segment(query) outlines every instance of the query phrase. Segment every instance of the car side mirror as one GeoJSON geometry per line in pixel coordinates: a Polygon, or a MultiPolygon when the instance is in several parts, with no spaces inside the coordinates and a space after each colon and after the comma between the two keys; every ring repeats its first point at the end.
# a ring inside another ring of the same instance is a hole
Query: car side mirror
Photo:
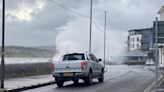
{"type": "Polygon", "coordinates": [[[99,58],[98,61],[99,62],[103,60],[99,58]]]}

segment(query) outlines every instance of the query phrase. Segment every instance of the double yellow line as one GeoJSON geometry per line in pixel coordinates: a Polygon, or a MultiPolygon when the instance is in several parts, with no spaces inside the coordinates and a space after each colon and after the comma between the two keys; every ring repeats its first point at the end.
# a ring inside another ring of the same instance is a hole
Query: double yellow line
{"type": "MultiPolygon", "coordinates": [[[[164,80],[164,78],[163,78],[158,85],[158,87],[161,85],[164,80]]],[[[152,91],[155,92],[155,89],[152,91]]]]}
{"type": "MultiPolygon", "coordinates": [[[[149,92],[152,88],[154,85],[155,87],[156,81],[154,81],[147,89],[142,92],[149,92]]],[[[163,76],[161,73],[159,78],[158,79],[158,83],[161,79],[162,77],[163,79],[158,85],[158,88],[164,80],[163,76]]],[[[152,91],[155,92],[155,89],[152,91]]]]}

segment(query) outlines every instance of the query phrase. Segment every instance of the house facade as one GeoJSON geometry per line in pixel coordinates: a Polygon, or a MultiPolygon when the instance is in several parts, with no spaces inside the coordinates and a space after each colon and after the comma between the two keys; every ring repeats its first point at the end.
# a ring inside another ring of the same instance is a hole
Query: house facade
{"type": "Polygon", "coordinates": [[[158,66],[164,69],[164,6],[162,6],[158,12],[156,13],[160,15],[160,19],[157,23],[157,26],[155,21],[154,20],[153,25],[153,35],[154,41],[153,39],[154,47],[155,49],[155,38],[156,26],[158,29],[158,35],[157,33],[158,37],[158,41],[157,39],[158,43],[157,41],[158,55],[158,66]]]}
{"type": "Polygon", "coordinates": [[[136,50],[137,49],[142,51],[148,54],[150,58],[153,58],[153,50],[148,49],[153,47],[153,28],[146,28],[144,29],[137,29],[129,30],[128,33],[129,31],[128,42],[128,51],[136,50]]]}

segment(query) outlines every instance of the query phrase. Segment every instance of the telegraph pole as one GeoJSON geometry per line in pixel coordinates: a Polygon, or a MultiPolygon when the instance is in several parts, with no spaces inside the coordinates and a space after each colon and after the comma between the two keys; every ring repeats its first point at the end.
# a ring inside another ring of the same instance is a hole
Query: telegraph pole
{"type": "Polygon", "coordinates": [[[5,71],[4,58],[4,42],[5,38],[4,40],[5,32],[5,0],[3,0],[3,8],[2,15],[3,13],[2,18],[2,53],[1,66],[1,88],[4,88],[4,83],[5,71]]]}
{"type": "Polygon", "coordinates": [[[107,12],[105,10],[105,20],[104,33],[104,70],[105,68],[105,51],[106,39],[106,14],[107,12]]]}
{"type": "Polygon", "coordinates": [[[158,72],[157,65],[158,67],[158,63],[157,59],[158,61],[157,56],[157,49],[158,37],[158,33],[157,35],[158,31],[158,18],[156,16],[156,24],[155,22],[156,27],[155,38],[155,47],[156,45],[155,53],[155,57],[156,71],[156,82],[155,89],[156,87],[156,92],[158,92],[157,87],[158,89],[158,79],[157,81],[158,77],[158,72]]]}
{"type": "Polygon", "coordinates": [[[89,47],[89,52],[91,52],[91,36],[92,24],[92,0],[91,0],[91,4],[90,15],[90,34],[89,47]]]}

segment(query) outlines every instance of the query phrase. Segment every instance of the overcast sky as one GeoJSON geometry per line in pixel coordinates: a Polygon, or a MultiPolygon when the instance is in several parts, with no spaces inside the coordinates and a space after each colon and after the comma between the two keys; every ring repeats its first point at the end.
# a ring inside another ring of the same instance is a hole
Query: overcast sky
{"type": "MultiPolygon", "coordinates": [[[[89,18],[87,18],[71,12],[52,2],[48,0],[5,0],[6,2],[5,38],[5,45],[33,46],[50,45],[57,45],[57,48],[61,54],[67,51],[87,51],[89,47],[89,26],[90,22],[89,18]]],[[[107,11],[107,31],[110,33],[107,37],[111,40],[108,40],[110,48],[109,49],[116,51],[114,52],[119,52],[123,48],[127,48],[125,43],[128,34],[127,31],[133,29],[147,28],[152,26],[155,17],[160,17],[157,14],[158,10],[163,6],[164,0],[93,0],[93,18],[96,23],[100,29],[104,30],[104,11],[107,11]]],[[[53,0],[56,2],[70,9],[86,16],[90,16],[90,0],[53,0]]],[[[93,45],[92,51],[96,53],[103,52],[103,33],[98,30],[94,24],[92,26],[92,47],[93,45]]],[[[2,17],[2,0],[1,0],[0,7],[0,17],[2,17]]],[[[0,25],[2,25],[2,19],[0,19],[0,25]]],[[[1,30],[3,28],[0,26],[1,30]]],[[[1,31],[0,35],[2,35],[1,31]]],[[[1,37],[0,40],[1,43],[1,37]]]]}

